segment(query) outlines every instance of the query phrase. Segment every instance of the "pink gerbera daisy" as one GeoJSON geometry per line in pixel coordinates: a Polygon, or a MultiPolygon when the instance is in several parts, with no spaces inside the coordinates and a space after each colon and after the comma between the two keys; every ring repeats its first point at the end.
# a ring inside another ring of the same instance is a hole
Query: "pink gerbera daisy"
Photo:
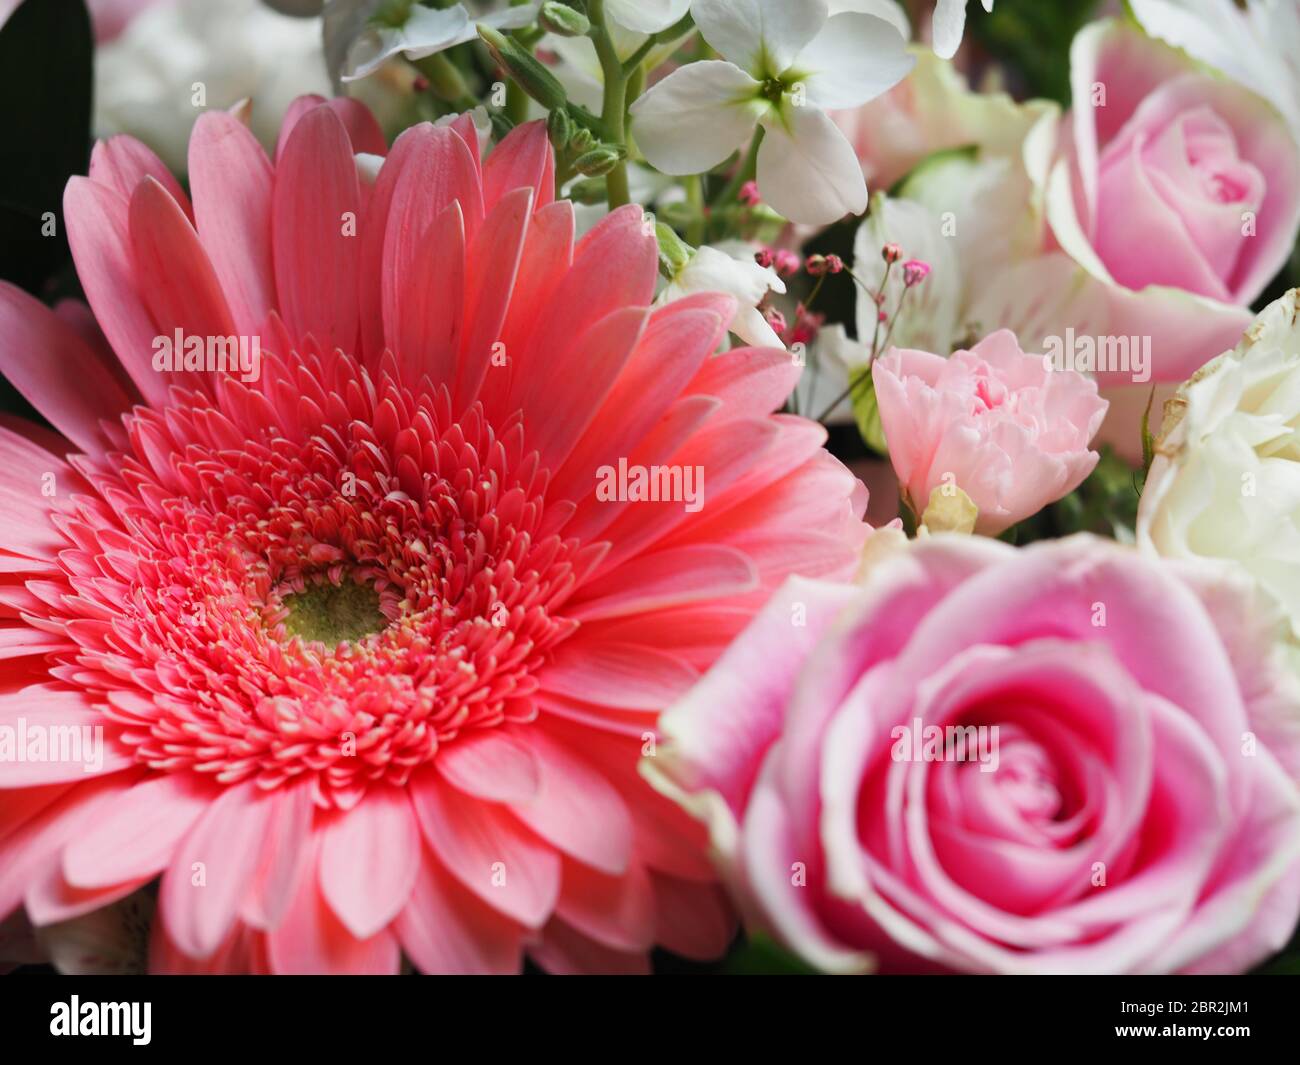
{"type": "Polygon", "coordinates": [[[71,247],[97,325],[0,288],[0,368],[61,435],[10,420],[0,431],[1,725],[28,742],[52,726],[103,727],[102,761],[17,757],[0,765],[0,919],[22,906],[37,927],[96,911],[158,883],[149,962],[156,971],[397,972],[404,956],[420,971],[518,971],[525,951],[552,971],[638,970],[654,943],[694,958],[722,952],[733,927],[697,828],[638,780],[637,759],[653,745],[657,712],[682,694],[789,573],[848,576],[866,532],[860,486],[825,450],[819,425],[775,414],[798,372],[785,352],[747,349],[714,355],[736,308],[727,296],[701,295],[653,310],[657,244],[638,207],[618,209],[576,244],[571,204],[554,200],[554,164],[544,125],[519,127],[482,162],[472,120],[408,129],[377,171],[355,156],[386,153],[374,119],[354,102],[306,99],[290,112],[273,165],[236,116],[209,111],[198,120],[188,154],[193,202],[142,144],[120,137],[96,146],[89,177],[72,179],[64,201],[71,247]],[[702,497],[649,501],[598,489],[611,475],[656,466],[701,478],[702,497]],[[214,366],[215,338],[258,338],[258,368],[214,366]]]}

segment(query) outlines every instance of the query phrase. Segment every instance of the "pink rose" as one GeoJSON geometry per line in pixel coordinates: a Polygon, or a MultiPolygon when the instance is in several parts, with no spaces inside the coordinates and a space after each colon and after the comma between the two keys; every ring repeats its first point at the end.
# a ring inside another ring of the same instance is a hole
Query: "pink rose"
{"type": "Polygon", "coordinates": [[[661,725],[663,743],[642,765],[651,781],[708,824],[718,862],[749,921],[819,968],[834,971],[966,971],[1010,973],[1237,972],[1284,946],[1300,914],[1299,696],[1272,640],[1275,617],[1240,584],[1217,582],[1087,535],[1015,549],[994,540],[944,535],[916,543],[875,565],[863,587],[791,580],[661,725]]]}
{"type": "MultiPolygon", "coordinates": [[[[1060,158],[1047,181],[1047,215],[1053,237],[1109,293],[1111,335],[1151,337],[1154,381],[1182,381],[1212,357],[1233,346],[1252,317],[1247,309],[1284,265],[1300,228],[1300,154],[1282,115],[1264,99],[1239,84],[1204,70],[1180,51],[1148,37],[1130,23],[1118,20],[1092,24],[1077,35],[1071,53],[1074,108],[1064,123],[1060,158]]],[[[1100,374],[1103,385],[1132,383],[1124,373],[1100,374]]]]}
{"type": "Polygon", "coordinates": [[[1004,330],[990,335],[969,351],[957,351],[948,359],[921,351],[892,349],[874,363],[872,375],[889,454],[905,498],[918,516],[924,512],[934,489],[952,485],[966,493],[979,509],[976,531],[993,536],[1074,490],[1095,467],[1099,455],[1088,448],[1108,408],[1092,380],[1071,369],[1049,368],[1044,356],[1023,354],[1013,333],[1004,330]]]}

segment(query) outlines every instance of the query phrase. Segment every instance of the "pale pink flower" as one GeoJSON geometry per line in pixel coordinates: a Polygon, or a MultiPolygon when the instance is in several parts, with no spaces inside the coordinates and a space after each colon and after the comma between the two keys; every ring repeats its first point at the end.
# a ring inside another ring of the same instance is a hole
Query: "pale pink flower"
{"type": "Polygon", "coordinates": [[[993,536],[1074,490],[1095,467],[1099,455],[1088,447],[1108,408],[1092,380],[1072,369],[1050,367],[1044,356],[1023,353],[1013,333],[1005,330],[990,335],[969,351],[958,351],[948,358],[920,351],[894,348],[874,362],[872,374],[889,455],[906,500],[918,516],[924,511],[934,490],[961,489],[979,508],[977,531],[993,536]]]}
{"type": "Polygon", "coordinates": [[[864,536],[862,488],[822,447],[822,428],[774,415],[799,372],[783,350],[738,349],[713,358],[736,308],[732,298],[701,294],[655,309],[655,235],[636,206],[617,210],[576,244],[572,204],[554,200],[554,162],[543,124],[522,125],[481,161],[473,119],[409,128],[388,152],[372,116],[355,102],[306,100],[290,110],[273,163],[235,117],[211,110],[198,118],[188,154],[192,199],[141,144],[119,137],[96,147],[89,177],[70,181],[64,209],[79,276],[107,343],[78,331],[17,289],[0,287],[0,368],[58,431],[9,422],[0,430],[0,597],[6,682],[0,725],[103,727],[103,761],[0,761],[0,916],[21,905],[40,927],[103,908],[160,878],[150,966],[157,971],[396,972],[403,954],[421,971],[517,972],[524,951],[554,971],[643,971],[652,943],[697,958],[725,950],[733,924],[692,822],[643,786],[635,767],[662,707],[684,693],[789,573],[849,574],[864,536]],[[179,330],[193,338],[260,337],[259,371],[168,370],[157,343],[179,330]],[[598,494],[605,466],[696,471],[698,494],[662,503],[598,494]],[[360,179],[355,155],[387,156],[372,183],[360,179]]]}
{"type": "MultiPolygon", "coordinates": [[[[1129,22],[1114,19],[1089,25],[1076,36],[1070,55],[1074,107],[1063,123],[1060,156],[1045,183],[1047,217],[1053,239],[1088,273],[1108,298],[1110,336],[1152,338],[1152,381],[1180,382],[1211,358],[1234,346],[1252,317],[1249,307],[1284,265],[1300,231],[1300,151],[1281,113],[1252,91],[1196,64],[1183,52],[1151,38],[1129,22]]],[[[1102,374],[1103,387],[1131,383],[1122,372],[1102,374]]]]}
{"type": "Polygon", "coordinates": [[[748,920],[812,964],[831,971],[956,971],[1010,973],[1244,972],[1286,944],[1300,916],[1300,697],[1274,642],[1278,612],[1252,597],[1249,586],[1149,559],[1112,542],[1084,536],[1019,549],[978,537],[940,534],[875,563],[863,587],[791,580],[686,699],[664,715],[664,741],[642,772],[708,825],[719,863],[748,920]]]}

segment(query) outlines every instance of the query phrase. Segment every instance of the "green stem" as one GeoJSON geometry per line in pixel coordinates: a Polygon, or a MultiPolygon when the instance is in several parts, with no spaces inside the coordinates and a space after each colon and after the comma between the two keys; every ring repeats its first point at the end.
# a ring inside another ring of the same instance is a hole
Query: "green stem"
{"type": "Polygon", "coordinates": [[[471,94],[462,74],[452,61],[444,53],[436,53],[415,62],[415,66],[429,81],[431,90],[437,98],[451,104],[458,110],[471,110],[478,106],[478,100],[471,94]]]}
{"type": "Polygon", "coordinates": [[[745,183],[753,179],[756,173],[758,153],[765,134],[765,128],[758,125],[746,155],[729,182],[714,199],[715,206],[725,206],[734,202],[738,197],[741,189],[745,183]]]}
{"type": "MultiPolygon", "coordinates": [[[[602,69],[604,84],[601,119],[608,129],[610,141],[619,147],[626,147],[626,106],[627,78],[610,34],[604,8],[604,0],[588,0],[588,15],[592,25],[591,35],[602,69]]],[[[630,203],[627,162],[622,159],[606,177],[608,207],[612,210],[630,203]]]]}
{"type": "Polygon", "coordinates": [[[703,194],[703,184],[701,175],[693,175],[684,179],[687,202],[691,209],[691,215],[686,230],[685,236],[687,243],[697,247],[704,243],[705,231],[705,208],[703,194]]]}

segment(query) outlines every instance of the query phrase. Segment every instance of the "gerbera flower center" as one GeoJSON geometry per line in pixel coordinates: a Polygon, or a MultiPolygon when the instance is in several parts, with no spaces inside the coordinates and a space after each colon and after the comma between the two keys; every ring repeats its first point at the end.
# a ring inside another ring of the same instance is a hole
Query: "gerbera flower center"
{"type": "Polygon", "coordinates": [[[156,769],[197,771],[231,783],[252,777],[264,788],[310,775],[324,804],[350,805],[379,779],[399,784],[465,732],[535,718],[536,673],[555,645],[578,627],[560,612],[585,553],[546,526],[545,485],[517,418],[492,427],[476,407],[454,418],[445,389],[417,392],[398,380],[395,365],[373,373],[342,355],[328,374],[314,359],[265,357],[263,394],[307,399],[255,407],[242,389],[187,395],[164,415],[139,408],[128,421],[133,453],[115,457],[103,473],[87,470],[112,509],[83,514],[80,525],[99,527],[100,544],[124,581],[111,622],[68,628],[81,647],[69,668],[104,693],[140,761],[156,769]],[[130,647],[136,663],[126,671],[122,649],[130,647]]]}
{"type": "Polygon", "coordinates": [[[339,643],[357,641],[380,632],[389,623],[380,610],[380,598],[373,588],[351,580],[346,580],[338,585],[322,582],[290,595],[283,600],[287,613],[282,623],[289,633],[306,641],[320,642],[333,651],[339,643]]]}

